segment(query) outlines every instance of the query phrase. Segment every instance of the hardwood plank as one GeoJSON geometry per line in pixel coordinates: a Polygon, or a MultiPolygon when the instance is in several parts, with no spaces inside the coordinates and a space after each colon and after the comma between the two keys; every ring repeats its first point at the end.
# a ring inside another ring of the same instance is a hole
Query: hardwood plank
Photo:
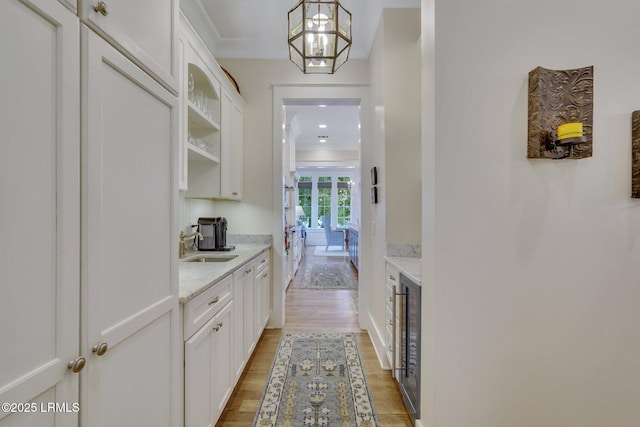
{"type": "MultiPolygon", "coordinates": [[[[381,369],[378,360],[367,332],[359,328],[357,312],[357,290],[306,290],[298,288],[306,270],[316,263],[349,263],[348,257],[332,257],[314,256],[314,247],[307,247],[303,261],[286,294],[286,323],[283,329],[269,329],[265,330],[234,391],[215,427],[251,427],[270,371],[282,331],[309,331],[353,332],[357,334],[360,352],[378,415],[380,427],[410,427],[412,423],[403,404],[397,383],[393,379],[390,371],[381,369]]],[[[358,280],[357,271],[349,264],[354,279],[358,280]]]]}

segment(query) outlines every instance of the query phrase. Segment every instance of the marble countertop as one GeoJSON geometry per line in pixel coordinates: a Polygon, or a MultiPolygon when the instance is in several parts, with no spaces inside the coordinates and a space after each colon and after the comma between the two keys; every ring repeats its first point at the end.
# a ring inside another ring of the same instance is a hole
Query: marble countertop
{"type": "Polygon", "coordinates": [[[191,252],[186,255],[184,259],[179,261],[179,298],[181,303],[186,303],[212,286],[247,262],[258,255],[266,249],[270,248],[272,244],[254,243],[237,243],[234,250],[222,252],[209,251],[191,252]],[[190,259],[202,257],[228,257],[236,255],[235,259],[225,262],[188,262],[190,259]]]}
{"type": "Polygon", "coordinates": [[[400,272],[404,274],[410,279],[418,285],[421,286],[422,282],[421,275],[422,263],[421,259],[413,257],[385,256],[385,260],[397,268],[400,272]]]}

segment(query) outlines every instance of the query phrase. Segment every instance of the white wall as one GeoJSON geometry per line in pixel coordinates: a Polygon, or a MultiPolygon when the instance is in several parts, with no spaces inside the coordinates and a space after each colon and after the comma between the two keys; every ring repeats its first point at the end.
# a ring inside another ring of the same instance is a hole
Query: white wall
{"type": "Polygon", "coordinates": [[[421,240],[421,168],[420,155],[421,149],[420,44],[420,15],[418,9],[387,9],[383,11],[385,31],[384,44],[384,65],[385,69],[384,96],[384,110],[385,114],[384,131],[384,160],[383,189],[385,193],[386,224],[385,233],[387,244],[419,244],[421,240]]]}
{"type": "Polygon", "coordinates": [[[298,150],[296,153],[296,158],[297,162],[307,163],[322,162],[330,162],[337,163],[340,165],[345,163],[352,164],[359,164],[360,156],[358,151],[339,150],[341,151],[333,150],[298,150]]]}
{"type": "MultiPolygon", "coordinates": [[[[383,361],[385,332],[385,272],[383,258],[386,248],[385,225],[385,199],[384,183],[385,123],[384,91],[385,87],[385,59],[384,44],[385,32],[384,19],[380,21],[373,43],[369,59],[370,65],[370,91],[372,123],[371,144],[363,148],[370,159],[370,164],[362,164],[363,171],[369,171],[372,166],[378,167],[379,187],[379,204],[363,203],[363,211],[368,208],[370,220],[370,249],[371,259],[370,276],[372,280],[372,288],[377,291],[371,293],[368,310],[371,314],[370,320],[374,330],[370,335],[379,356],[383,361]]],[[[361,186],[364,201],[370,200],[370,195],[371,182],[370,177],[363,175],[361,186]]],[[[360,235],[362,241],[364,234],[361,230],[360,235]]],[[[361,249],[364,244],[360,243],[361,249]]]]}
{"type": "MultiPolygon", "coordinates": [[[[434,391],[433,402],[423,401],[423,406],[435,405],[435,412],[426,415],[424,425],[443,427],[570,427],[638,427],[640,416],[640,201],[630,199],[630,112],[640,107],[638,40],[640,36],[640,1],[562,0],[509,0],[435,0],[435,117],[432,110],[424,120],[435,120],[435,139],[425,132],[425,149],[435,156],[435,175],[424,175],[434,181],[425,186],[425,200],[435,188],[435,211],[425,213],[425,240],[435,239],[431,259],[424,259],[426,304],[435,310],[430,340],[426,345],[427,395],[434,391]],[[576,161],[527,160],[527,73],[537,66],[555,69],[575,68],[594,65],[594,157],[576,161]]],[[[430,1],[424,0],[423,17],[428,22],[430,1]]],[[[430,65],[426,63],[424,79],[430,81],[430,65]]],[[[429,58],[430,43],[424,43],[424,55],[429,58]]]]}
{"type": "Polygon", "coordinates": [[[364,199],[370,200],[371,181],[368,172],[373,165],[378,169],[378,204],[368,204],[372,221],[370,225],[373,233],[371,237],[372,264],[371,268],[372,286],[376,291],[372,292],[369,306],[376,335],[371,335],[378,350],[382,355],[385,330],[385,259],[387,243],[414,244],[421,242],[421,199],[420,186],[421,176],[420,153],[420,53],[419,47],[420,23],[420,12],[416,9],[384,9],[374,40],[370,57],[370,77],[372,108],[372,144],[369,144],[371,164],[362,166],[367,175],[363,173],[362,192],[364,199]]]}

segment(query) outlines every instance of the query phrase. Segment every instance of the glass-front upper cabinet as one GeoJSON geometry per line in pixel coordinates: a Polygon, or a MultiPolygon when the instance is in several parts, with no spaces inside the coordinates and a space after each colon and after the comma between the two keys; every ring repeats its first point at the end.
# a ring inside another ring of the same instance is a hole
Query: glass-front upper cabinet
{"type": "Polygon", "coordinates": [[[187,66],[187,140],[190,160],[196,156],[200,156],[213,162],[219,163],[220,151],[220,88],[218,84],[213,82],[202,68],[195,63],[189,62],[187,66]]]}
{"type": "Polygon", "coordinates": [[[208,65],[213,60],[205,55],[209,53],[200,46],[201,41],[190,26],[183,19],[179,36],[178,49],[182,67],[180,79],[180,102],[181,106],[180,123],[179,172],[179,189],[184,192],[185,197],[202,198],[218,198],[220,194],[220,169],[221,147],[220,123],[221,117],[221,86],[208,65]]]}

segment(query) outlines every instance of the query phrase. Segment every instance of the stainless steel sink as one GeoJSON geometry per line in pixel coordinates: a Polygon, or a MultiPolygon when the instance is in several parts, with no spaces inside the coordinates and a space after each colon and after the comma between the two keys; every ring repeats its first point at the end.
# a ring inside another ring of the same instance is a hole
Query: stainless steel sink
{"type": "Polygon", "coordinates": [[[229,256],[198,256],[196,257],[183,260],[183,262],[227,262],[232,260],[236,258],[238,256],[236,255],[233,255],[229,256]]]}

